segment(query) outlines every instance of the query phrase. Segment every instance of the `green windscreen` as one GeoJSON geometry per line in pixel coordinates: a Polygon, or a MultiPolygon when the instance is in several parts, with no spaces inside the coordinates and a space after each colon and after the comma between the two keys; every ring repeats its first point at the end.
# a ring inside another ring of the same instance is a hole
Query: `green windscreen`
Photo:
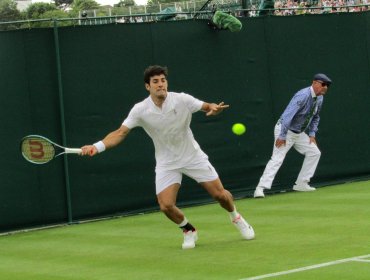
{"type": "MultiPolygon", "coordinates": [[[[65,124],[65,138],[69,147],[79,147],[101,140],[107,133],[118,128],[134,104],[146,98],[148,94],[144,87],[143,72],[148,65],[157,64],[169,66],[169,90],[188,93],[207,102],[224,102],[231,107],[218,116],[207,118],[203,112],[194,113],[191,127],[196,139],[215,167],[224,185],[238,198],[251,196],[272,153],[274,125],[296,91],[311,84],[313,75],[319,72],[325,73],[332,78],[333,84],[325,97],[317,139],[322,155],[317,171],[311,183],[317,187],[340,182],[370,178],[369,142],[370,97],[369,40],[370,36],[369,13],[337,14],[281,17],[240,18],[243,27],[240,32],[218,31],[210,29],[205,20],[174,21],[150,23],[63,27],[56,29],[38,29],[0,32],[0,71],[1,91],[0,95],[2,127],[0,131],[6,149],[0,150],[0,163],[2,172],[0,204],[0,230],[5,231],[25,227],[66,222],[69,213],[74,220],[121,214],[136,213],[158,209],[155,193],[155,164],[153,143],[140,127],[131,131],[124,143],[93,158],[68,156],[69,178],[65,177],[63,156],[41,166],[32,165],[24,160],[19,150],[19,141],[27,134],[40,134],[62,145],[62,120],[65,124]],[[230,130],[234,123],[244,123],[247,129],[245,134],[237,136],[230,130]],[[61,67],[61,85],[58,85],[58,60],[61,67]],[[64,113],[60,112],[60,96],[64,102],[64,113]],[[58,38],[59,56],[56,51],[55,34],[58,38]],[[65,189],[67,179],[70,185],[70,192],[65,189]]],[[[291,190],[303,162],[303,156],[292,150],[288,155],[275,180],[272,189],[277,192],[291,190]]],[[[211,202],[209,195],[191,179],[184,178],[178,201],[180,206],[211,202]]]]}

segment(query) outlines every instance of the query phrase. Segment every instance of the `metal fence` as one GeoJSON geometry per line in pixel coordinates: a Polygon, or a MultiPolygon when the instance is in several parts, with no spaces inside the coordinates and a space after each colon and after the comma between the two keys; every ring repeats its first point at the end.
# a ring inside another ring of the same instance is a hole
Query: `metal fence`
{"type": "MultiPolygon", "coordinates": [[[[183,12],[188,13],[192,13],[200,10],[207,2],[206,0],[200,1],[186,1],[182,2],[162,3],[154,5],[143,5],[123,7],[100,7],[99,9],[84,11],[87,17],[107,16],[122,15],[154,14],[162,12],[168,10],[174,10],[179,13],[183,12]]],[[[241,5],[241,0],[214,0],[209,3],[210,8],[215,5],[220,8],[232,9],[236,7],[240,8],[242,4],[241,5]]],[[[248,0],[249,3],[253,3],[255,4],[261,0],[248,0]]],[[[82,12],[79,13],[82,14],[82,12]]]]}
{"type": "Polygon", "coordinates": [[[224,11],[237,17],[257,17],[263,10],[265,15],[274,16],[283,16],[330,13],[339,13],[362,12],[369,11],[370,4],[351,5],[347,5],[343,2],[341,6],[337,5],[329,6],[320,4],[316,5],[279,6],[272,9],[263,9],[257,8],[253,5],[247,9],[243,9],[238,0],[221,0],[217,2],[211,2],[209,6],[203,7],[207,1],[172,3],[153,6],[137,6],[117,8],[103,8],[96,10],[84,11],[79,13],[79,17],[75,18],[68,18],[28,20],[5,22],[0,22],[0,31],[48,27],[61,27],[66,26],[89,25],[115,24],[153,22],[160,21],[194,19],[192,18],[203,19],[211,19],[215,9],[224,11]]]}

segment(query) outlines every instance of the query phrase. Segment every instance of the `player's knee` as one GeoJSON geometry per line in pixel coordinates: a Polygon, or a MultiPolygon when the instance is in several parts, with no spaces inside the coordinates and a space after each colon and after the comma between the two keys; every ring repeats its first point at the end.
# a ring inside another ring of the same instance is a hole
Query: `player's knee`
{"type": "Polygon", "coordinates": [[[220,202],[227,202],[230,198],[230,196],[228,192],[229,191],[223,190],[221,191],[220,191],[214,194],[213,198],[217,201],[220,202]]]}
{"type": "Polygon", "coordinates": [[[168,202],[161,202],[159,203],[160,209],[161,211],[165,213],[170,213],[175,207],[176,206],[172,203],[168,202]]]}

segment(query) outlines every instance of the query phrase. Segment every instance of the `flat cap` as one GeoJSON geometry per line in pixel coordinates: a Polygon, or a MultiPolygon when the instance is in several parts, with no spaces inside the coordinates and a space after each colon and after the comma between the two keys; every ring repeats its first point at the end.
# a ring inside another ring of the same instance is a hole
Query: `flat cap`
{"type": "Polygon", "coordinates": [[[332,82],[332,80],[326,75],[322,73],[317,73],[319,74],[315,74],[313,78],[313,80],[319,80],[326,83],[331,84],[332,82]]]}

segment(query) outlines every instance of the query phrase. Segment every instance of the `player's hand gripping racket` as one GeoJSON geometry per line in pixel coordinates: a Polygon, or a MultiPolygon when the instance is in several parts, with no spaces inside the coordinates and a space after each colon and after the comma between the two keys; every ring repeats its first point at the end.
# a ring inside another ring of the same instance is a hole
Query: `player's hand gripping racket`
{"type": "Polygon", "coordinates": [[[61,146],[42,136],[36,135],[29,135],[24,137],[21,141],[21,151],[24,158],[28,161],[35,164],[44,164],[59,156],[63,154],[79,154],[83,151],[79,148],[68,148],[61,146]]]}

